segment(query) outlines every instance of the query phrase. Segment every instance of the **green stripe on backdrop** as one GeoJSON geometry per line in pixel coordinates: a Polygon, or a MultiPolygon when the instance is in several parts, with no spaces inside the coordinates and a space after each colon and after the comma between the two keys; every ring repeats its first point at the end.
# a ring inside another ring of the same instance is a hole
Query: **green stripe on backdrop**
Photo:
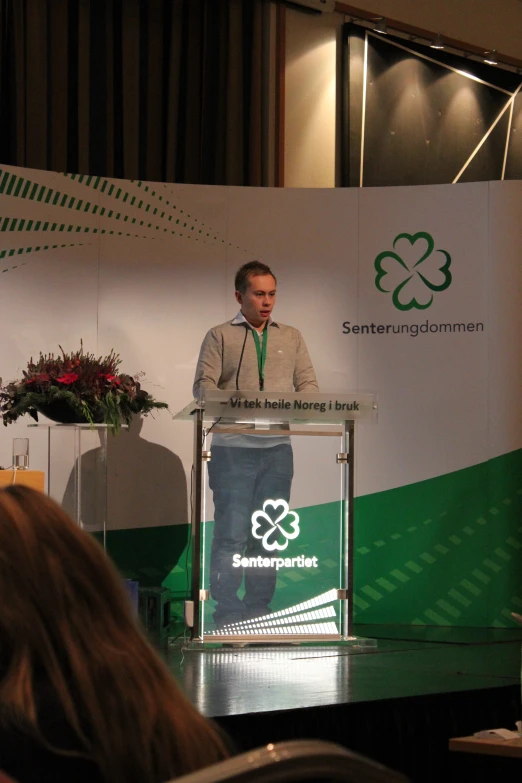
{"type": "MultiPolygon", "coordinates": [[[[522,449],[472,467],[414,484],[358,498],[355,504],[355,581],[354,612],[356,622],[505,627],[512,625],[511,612],[522,612],[522,449]]],[[[163,585],[172,589],[178,601],[188,592],[187,555],[188,525],[178,526],[108,532],[109,553],[125,576],[133,577],[143,585],[163,585]]],[[[336,543],[319,535],[313,548],[321,563],[319,571],[278,572],[278,591],[272,607],[278,609],[307,599],[321,591],[316,584],[330,568],[334,573],[336,543]]],[[[298,510],[303,528],[326,529],[325,521],[339,514],[339,504],[332,503],[298,510]]]]}

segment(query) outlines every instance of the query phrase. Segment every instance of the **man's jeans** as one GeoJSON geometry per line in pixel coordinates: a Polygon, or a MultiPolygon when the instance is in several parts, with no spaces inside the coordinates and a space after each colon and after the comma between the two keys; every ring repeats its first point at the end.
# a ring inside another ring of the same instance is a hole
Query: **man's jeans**
{"type": "Polygon", "coordinates": [[[242,601],[237,594],[243,578],[243,567],[233,567],[233,554],[248,556],[267,555],[260,540],[252,536],[252,514],[257,510],[261,510],[266,499],[283,499],[289,503],[293,469],[293,456],[290,444],[282,444],[266,448],[249,448],[218,446],[212,448],[209,466],[209,481],[215,508],[215,523],[210,562],[210,595],[217,603],[214,620],[220,625],[266,614],[275,590],[276,572],[274,568],[246,568],[245,573],[245,594],[242,601]]]}

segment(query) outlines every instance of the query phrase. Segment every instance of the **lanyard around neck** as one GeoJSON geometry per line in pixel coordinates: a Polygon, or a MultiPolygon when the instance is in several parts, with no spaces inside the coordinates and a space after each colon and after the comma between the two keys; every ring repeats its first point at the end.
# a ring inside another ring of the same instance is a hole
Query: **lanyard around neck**
{"type": "Polygon", "coordinates": [[[256,348],[259,377],[259,388],[262,392],[264,389],[264,369],[266,358],[268,334],[268,324],[266,324],[264,329],[261,343],[258,332],[252,328],[252,332],[256,348]]]}

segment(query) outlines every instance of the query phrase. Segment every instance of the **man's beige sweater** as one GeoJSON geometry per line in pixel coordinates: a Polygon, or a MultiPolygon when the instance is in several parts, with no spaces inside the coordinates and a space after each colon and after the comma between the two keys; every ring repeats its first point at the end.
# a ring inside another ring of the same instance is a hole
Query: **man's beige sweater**
{"type": "MultiPolygon", "coordinates": [[[[211,329],[205,336],[201,348],[196,370],[193,392],[196,399],[200,399],[203,391],[212,389],[252,391],[259,390],[259,378],[257,354],[251,326],[241,323],[234,323],[229,321],[211,329]],[[243,345],[244,351],[241,359],[243,345]]],[[[318,392],[318,386],[315,373],[303,338],[298,329],[272,321],[268,326],[267,350],[264,371],[264,390],[271,392],[318,392]]]]}

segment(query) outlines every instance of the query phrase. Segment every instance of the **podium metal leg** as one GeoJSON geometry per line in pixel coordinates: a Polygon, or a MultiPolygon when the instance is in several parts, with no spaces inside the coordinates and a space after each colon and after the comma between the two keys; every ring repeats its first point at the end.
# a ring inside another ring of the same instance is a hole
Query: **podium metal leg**
{"type": "Polygon", "coordinates": [[[83,529],[82,510],[82,449],[81,434],[82,432],[80,427],[76,427],[74,430],[74,440],[75,452],[74,456],[75,460],[75,474],[76,492],[76,505],[75,509],[76,521],[79,527],[83,529]]]}
{"type": "Polygon", "coordinates": [[[192,566],[191,594],[192,606],[192,618],[191,637],[192,641],[200,640],[200,596],[201,574],[201,536],[202,514],[202,483],[203,463],[202,459],[203,441],[203,410],[197,410],[194,414],[195,418],[194,431],[193,458],[192,505],[191,524],[192,566]]]}
{"type": "Polygon", "coordinates": [[[342,587],[346,592],[346,598],[343,602],[341,632],[342,638],[349,638],[353,636],[353,562],[354,530],[354,464],[355,460],[354,441],[354,421],[346,421],[344,425],[344,449],[348,456],[348,460],[343,467],[343,538],[343,582],[342,587]]]}

